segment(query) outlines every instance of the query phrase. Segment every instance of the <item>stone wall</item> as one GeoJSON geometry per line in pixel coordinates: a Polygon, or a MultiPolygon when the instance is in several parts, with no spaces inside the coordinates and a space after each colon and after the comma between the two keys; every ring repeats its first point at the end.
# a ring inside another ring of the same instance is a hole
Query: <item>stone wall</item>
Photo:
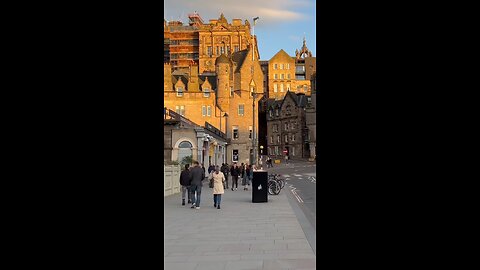
{"type": "Polygon", "coordinates": [[[175,194],[180,193],[180,182],[179,182],[181,170],[180,171],[180,166],[176,165],[172,165],[166,166],[164,164],[164,196],[167,196],[175,194]]]}

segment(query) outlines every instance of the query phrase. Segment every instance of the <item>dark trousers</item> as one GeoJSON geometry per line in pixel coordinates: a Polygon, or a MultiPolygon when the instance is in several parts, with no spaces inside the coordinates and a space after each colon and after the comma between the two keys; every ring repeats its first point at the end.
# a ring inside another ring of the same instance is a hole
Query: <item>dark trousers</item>
{"type": "Polygon", "coordinates": [[[224,188],[228,189],[229,188],[228,185],[228,175],[227,174],[223,174],[225,175],[226,182],[225,180],[224,188]]]}
{"type": "Polygon", "coordinates": [[[238,188],[238,176],[232,176],[232,189],[234,188],[238,188]]]}
{"type": "Polygon", "coordinates": [[[192,205],[194,205],[198,207],[200,207],[200,203],[201,195],[202,186],[200,185],[191,185],[191,193],[190,197],[192,201],[192,205]],[[195,197],[195,193],[196,191],[196,195],[195,197]]]}
{"type": "Polygon", "coordinates": [[[214,198],[214,204],[217,206],[219,206],[221,202],[221,194],[214,194],[213,197],[214,195],[213,200],[214,198]]]}

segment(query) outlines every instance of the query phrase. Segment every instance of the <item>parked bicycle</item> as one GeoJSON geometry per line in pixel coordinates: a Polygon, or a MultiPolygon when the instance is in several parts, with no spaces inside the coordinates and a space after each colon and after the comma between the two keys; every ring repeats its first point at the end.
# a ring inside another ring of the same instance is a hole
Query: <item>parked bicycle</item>
{"type": "Polygon", "coordinates": [[[284,179],[278,174],[271,174],[269,175],[268,176],[268,191],[270,195],[277,195],[280,193],[281,189],[283,189],[286,183],[284,179]]]}

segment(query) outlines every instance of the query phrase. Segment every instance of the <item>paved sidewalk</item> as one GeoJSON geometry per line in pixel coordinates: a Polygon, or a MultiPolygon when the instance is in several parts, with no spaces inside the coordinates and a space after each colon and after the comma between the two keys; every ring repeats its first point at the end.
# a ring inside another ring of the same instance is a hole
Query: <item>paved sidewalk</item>
{"type": "Polygon", "coordinates": [[[283,189],[279,196],[269,196],[268,203],[251,203],[252,191],[244,191],[241,185],[237,191],[226,190],[222,197],[221,210],[214,208],[212,190],[204,182],[201,201],[201,210],[191,209],[189,205],[181,206],[181,194],[175,194],[164,198],[165,248],[164,252],[165,270],[199,270],[203,269],[214,270],[267,269],[283,270],[290,269],[301,270],[316,269],[316,262],[314,252],[309,244],[286,195],[287,189],[283,189]]]}

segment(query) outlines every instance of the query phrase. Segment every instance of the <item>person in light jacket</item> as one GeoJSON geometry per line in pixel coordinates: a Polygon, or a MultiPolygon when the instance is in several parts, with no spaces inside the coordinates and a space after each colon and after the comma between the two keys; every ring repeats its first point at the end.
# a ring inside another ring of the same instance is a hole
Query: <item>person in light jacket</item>
{"type": "Polygon", "coordinates": [[[224,192],[223,182],[225,181],[225,177],[223,173],[220,170],[219,166],[215,166],[215,171],[213,172],[212,173],[210,177],[213,179],[214,186],[213,187],[213,192],[214,206],[218,209],[220,209],[221,197],[224,192]]]}

